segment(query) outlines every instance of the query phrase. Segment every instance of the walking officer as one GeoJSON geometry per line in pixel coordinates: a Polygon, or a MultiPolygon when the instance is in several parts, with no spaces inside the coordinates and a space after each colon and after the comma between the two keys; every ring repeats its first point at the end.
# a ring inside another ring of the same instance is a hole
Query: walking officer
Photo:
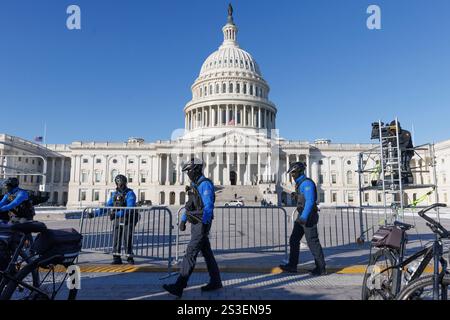
{"type": "Polygon", "coordinates": [[[189,198],[185,207],[186,209],[182,216],[180,226],[181,231],[185,230],[187,221],[191,223],[191,239],[186,250],[186,253],[181,264],[180,273],[178,278],[174,284],[163,285],[163,288],[170,293],[178,297],[182,296],[183,291],[187,286],[189,278],[195,267],[197,257],[200,251],[205,260],[210,278],[209,283],[201,288],[202,291],[210,291],[222,288],[222,283],[218,266],[213,254],[208,236],[212,223],[215,198],[214,187],[213,182],[205,177],[202,172],[203,166],[203,162],[198,159],[191,159],[191,161],[183,165],[182,171],[186,172],[191,182],[190,188],[188,188],[189,194],[189,198]]]}
{"type": "Polygon", "coordinates": [[[298,217],[295,221],[292,233],[290,237],[290,254],[288,264],[278,266],[284,271],[293,273],[297,272],[297,267],[299,256],[300,242],[304,234],[309,248],[314,258],[316,267],[309,273],[314,276],[318,276],[326,274],[326,269],[323,251],[319,240],[317,224],[319,219],[317,203],[317,189],[315,183],[310,179],[305,176],[306,163],[301,162],[294,162],[290,167],[287,173],[291,175],[296,185],[295,189],[296,191],[298,217]]]}
{"type": "Polygon", "coordinates": [[[7,221],[14,223],[21,223],[33,220],[33,216],[35,215],[35,212],[32,200],[30,198],[28,191],[19,188],[19,180],[15,177],[11,177],[2,182],[6,189],[6,193],[3,198],[0,202],[0,220],[7,221]]]}

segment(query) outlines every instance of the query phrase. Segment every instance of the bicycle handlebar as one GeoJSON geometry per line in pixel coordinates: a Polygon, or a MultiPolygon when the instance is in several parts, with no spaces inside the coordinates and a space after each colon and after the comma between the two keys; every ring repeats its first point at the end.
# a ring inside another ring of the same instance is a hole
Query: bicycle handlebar
{"type": "Polygon", "coordinates": [[[448,230],[443,227],[440,223],[426,215],[425,213],[435,208],[440,207],[447,207],[447,205],[442,203],[436,203],[418,212],[418,215],[442,232],[439,234],[444,237],[448,237],[450,234],[448,230]]]}

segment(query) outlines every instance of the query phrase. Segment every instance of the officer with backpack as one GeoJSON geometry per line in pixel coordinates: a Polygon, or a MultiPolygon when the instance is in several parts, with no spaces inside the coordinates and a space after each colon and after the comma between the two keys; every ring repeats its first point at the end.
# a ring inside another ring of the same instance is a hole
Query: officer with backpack
{"type": "Polygon", "coordinates": [[[186,211],[182,216],[181,221],[179,226],[181,231],[185,231],[187,222],[191,223],[191,239],[186,250],[185,256],[181,264],[180,273],[177,281],[173,284],[163,285],[163,288],[170,293],[178,297],[182,296],[183,291],[187,286],[189,278],[195,267],[197,257],[200,251],[205,259],[210,278],[209,283],[201,288],[202,291],[210,291],[222,288],[222,283],[218,266],[213,254],[208,236],[212,225],[215,197],[215,193],[213,182],[202,175],[203,163],[200,159],[190,159],[192,160],[182,166],[182,171],[186,172],[191,182],[188,192],[188,201],[185,207],[186,211]]]}
{"type": "Polygon", "coordinates": [[[6,221],[10,221],[12,223],[21,223],[33,220],[35,212],[32,200],[30,198],[28,191],[19,188],[19,180],[15,177],[11,177],[2,182],[6,189],[6,193],[3,198],[0,202],[0,220],[6,221]]]}
{"type": "Polygon", "coordinates": [[[295,221],[292,233],[290,239],[290,254],[288,264],[278,266],[284,271],[295,273],[297,270],[301,238],[305,235],[309,249],[314,257],[316,267],[309,273],[313,276],[318,276],[326,274],[326,269],[324,255],[319,239],[317,225],[319,219],[317,203],[317,189],[315,183],[310,179],[305,176],[306,163],[301,162],[294,162],[290,167],[287,173],[291,175],[296,184],[296,195],[298,216],[295,221]]]}

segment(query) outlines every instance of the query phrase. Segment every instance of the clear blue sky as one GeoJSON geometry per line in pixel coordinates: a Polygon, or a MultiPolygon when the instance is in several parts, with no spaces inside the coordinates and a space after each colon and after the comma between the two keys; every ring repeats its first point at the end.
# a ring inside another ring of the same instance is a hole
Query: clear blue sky
{"type": "MultiPolygon", "coordinates": [[[[47,143],[69,143],[76,140],[101,141],[123,141],[130,136],[138,136],[150,141],[169,138],[173,129],[184,127],[183,107],[191,98],[190,86],[198,75],[202,61],[222,43],[221,27],[225,24],[228,1],[213,0],[141,0],[1,0],[0,5],[0,131],[30,139],[41,134],[47,122],[47,143]],[[71,4],[80,5],[82,12],[82,31],[69,31],[66,27],[66,8],[71,4]]],[[[235,21],[240,30],[238,37],[241,47],[253,54],[271,88],[270,98],[278,107],[277,125],[283,137],[298,140],[331,139],[335,142],[369,142],[370,123],[376,119],[390,120],[397,114],[405,127],[415,126],[416,142],[438,141],[450,138],[450,4],[449,0],[340,0],[257,0],[233,0],[235,21]],[[382,31],[371,31],[366,28],[366,10],[369,4],[378,4],[382,11],[382,31]]]]}

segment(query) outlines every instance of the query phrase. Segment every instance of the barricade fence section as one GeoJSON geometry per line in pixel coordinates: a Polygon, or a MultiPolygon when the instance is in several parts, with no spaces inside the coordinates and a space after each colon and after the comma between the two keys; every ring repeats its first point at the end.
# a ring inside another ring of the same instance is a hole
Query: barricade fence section
{"type": "Polygon", "coordinates": [[[172,258],[172,246],[175,242],[172,232],[173,227],[171,211],[165,207],[142,207],[132,208],[90,207],[84,209],[80,223],[80,231],[83,236],[83,243],[82,250],[90,252],[99,252],[123,256],[131,256],[151,258],[157,260],[168,260],[170,265],[172,258]]]}
{"type": "MultiPolygon", "coordinates": [[[[214,212],[214,217],[209,237],[212,249],[218,254],[225,253],[254,252],[283,252],[287,256],[288,248],[288,217],[285,209],[281,207],[215,207],[214,212]]],[[[186,230],[182,233],[177,227],[176,254],[176,261],[178,261],[183,257],[190,239],[190,226],[188,222],[186,230]]],[[[177,226],[185,210],[184,208],[179,208],[177,215],[177,226]]]]}

